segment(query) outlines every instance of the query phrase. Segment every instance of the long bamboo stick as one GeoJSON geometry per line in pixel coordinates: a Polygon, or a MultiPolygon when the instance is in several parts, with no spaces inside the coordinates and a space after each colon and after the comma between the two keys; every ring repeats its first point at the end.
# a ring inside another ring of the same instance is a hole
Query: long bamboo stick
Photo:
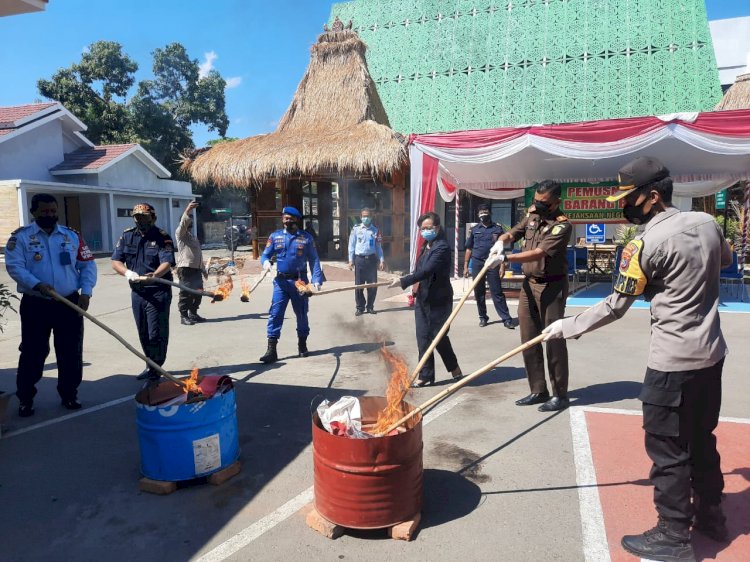
{"type": "Polygon", "coordinates": [[[172,286],[189,293],[210,298],[216,298],[216,294],[211,292],[193,289],[173,281],[157,277],[151,277],[141,276],[138,280],[144,283],[157,283],[172,286]]]}
{"type": "Polygon", "coordinates": [[[120,343],[135,355],[147,363],[149,367],[153,369],[163,376],[180,385],[184,385],[184,382],[166,371],[159,365],[138,351],[133,347],[116,332],[104,324],[95,317],[72,302],[65,298],[52,289],[48,294],[58,301],[73,309],[81,315],[85,317],[117,339],[120,343]]]}
{"type": "Polygon", "coordinates": [[[383,281],[379,282],[357,285],[325,290],[315,292],[314,290],[307,294],[311,296],[317,296],[347,291],[359,289],[365,289],[388,285],[392,282],[390,281],[383,281]]]}
{"type": "MultiPolygon", "coordinates": [[[[487,272],[491,263],[490,259],[488,258],[479,273],[475,276],[473,281],[469,288],[462,297],[444,324],[423,355],[410,376],[409,382],[409,386],[414,383],[419,373],[426,363],[440,341],[447,332],[452,322],[455,318],[463,305],[483,277],[487,272]]],[[[404,395],[406,394],[407,390],[405,390],[404,395]]]]}
{"type": "Polygon", "coordinates": [[[249,289],[248,294],[251,294],[259,285],[267,275],[270,270],[271,269],[264,269],[261,275],[258,280],[256,280],[252,287],[249,289]]]}
{"type": "Polygon", "coordinates": [[[540,335],[517,347],[470,374],[464,377],[411,411],[389,427],[378,436],[386,435],[407,421],[417,413],[422,412],[461,388],[476,378],[486,373],[499,364],[505,361],[511,357],[542,342],[547,334],[540,334],[540,335]]]}

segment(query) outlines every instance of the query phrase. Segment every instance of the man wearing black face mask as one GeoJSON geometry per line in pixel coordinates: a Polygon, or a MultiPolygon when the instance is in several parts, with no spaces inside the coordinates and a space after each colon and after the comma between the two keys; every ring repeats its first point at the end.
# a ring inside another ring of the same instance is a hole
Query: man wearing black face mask
{"type": "Polygon", "coordinates": [[[81,405],[77,398],[77,390],[82,379],[83,318],[76,312],[50,297],[51,289],[87,311],[97,276],[97,270],[93,257],[81,235],[74,230],[58,224],[57,201],[52,195],[40,193],[33,196],[30,210],[35,222],[13,232],[7,243],[5,255],[8,274],[18,283],[18,291],[23,294],[20,305],[21,333],[20,355],[17,372],[17,396],[20,402],[19,417],[27,417],[34,414],[33,399],[37,392],[35,386],[42,377],[44,362],[49,353],[49,338],[53,332],[58,370],[58,391],[64,407],[70,410],[80,409],[81,405]]]}
{"type": "Polygon", "coordinates": [[[577,316],[557,321],[546,329],[547,339],[574,338],[621,318],[641,294],[651,305],[651,339],[646,372],[641,394],[646,451],[653,463],[650,474],[658,518],[657,526],[642,534],[622,537],[622,546],[639,557],[656,560],[694,560],[690,527],[717,541],[727,540],[727,529],[720,501],[724,484],[713,430],[717,426],[721,401],[721,376],[727,348],[721,330],[718,310],[720,269],[732,262],[732,253],[713,217],[701,212],[682,212],[671,205],[672,183],[668,170],[655,158],[641,157],[624,166],[619,173],[619,192],[608,199],[613,202],[624,198],[623,215],[632,223],[646,226],[623,250],[615,292],[603,301],[577,316]]]}
{"type": "MultiPolygon", "coordinates": [[[[469,263],[472,259],[472,272],[475,277],[483,267],[492,247],[504,233],[503,227],[493,222],[490,213],[490,206],[484,203],[478,206],[478,215],[480,222],[472,228],[465,246],[464,269],[464,276],[469,277],[469,263]]],[[[486,299],[487,283],[489,283],[490,293],[497,313],[506,328],[515,329],[516,323],[510,314],[502,288],[500,274],[502,270],[499,266],[490,269],[477,285],[474,292],[480,319],[479,326],[483,327],[487,326],[489,318],[487,314],[486,299]]]]}
{"type": "MultiPolygon", "coordinates": [[[[132,213],[136,226],[125,230],[120,238],[112,255],[112,268],[128,280],[131,290],[131,304],[143,352],[149,359],[162,366],[166,359],[169,335],[169,311],[172,295],[170,286],[161,284],[150,284],[139,281],[140,277],[160,277],[172,281],[171,267],[175,265],[173,241],[167,232],[155,226],[156,216],[154,207],[147,203],[143,203],[134,206],[132,213]]],[[[159,373],[147,367],[137,378],[158,381],[160,377],[159,373]]]]}

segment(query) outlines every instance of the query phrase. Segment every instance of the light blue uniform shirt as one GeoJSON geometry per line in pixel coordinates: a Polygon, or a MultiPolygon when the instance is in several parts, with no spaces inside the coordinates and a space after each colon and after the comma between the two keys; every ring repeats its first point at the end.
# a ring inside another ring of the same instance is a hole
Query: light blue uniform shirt
{"type": "Polygon", "coordinates": [[[378,228],[373,225],[367,226],[359,224],[352,229],[349,239],[349,249],[348,247],[349,262],[354,262],[354,255],[363,256],[375,254],[382,263],[383,259],[383,253],[381,243],[381,237],[378,228]]]}
{"type": "Polygon", "coordinates": [[[6,245],[5,256],[7,272],[16,281],[18,292],[35,296],[43,296],[32,288],[40,283],[50,284],[61,296],[67,296],[79,290],[82,294],[91,295],[97,279],[97,269],[91,253],[80,235],[76,231],[58,224],[49,236],[35,222],[13,232],[6,245]]]}

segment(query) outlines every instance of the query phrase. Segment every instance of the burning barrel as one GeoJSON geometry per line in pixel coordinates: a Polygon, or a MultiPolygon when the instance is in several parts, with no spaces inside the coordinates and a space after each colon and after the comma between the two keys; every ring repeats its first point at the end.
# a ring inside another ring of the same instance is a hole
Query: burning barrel
{"type": "MultiPolygon", "coordinates": [[[[313,415],[312,431],[314,470],[314,508],[326,519],[344,527],[358,529],[371,529],[389,527],[408,520],[421,511],[423,496],[423,460],[422,425],[420,416],[415,417],[418,421],[410,428],[395,435],[365,439],[354,439],[330,434],[324,429],[316,411],[313,415]]],[[[363,427],[376,421],[378,413],[386,407],[386,399],[382,397],[366,396],[359,398],[363,427]]],[[[405,404],[408,410],[412,409],[411,405],[405,404]]]]}
{"type": "MultiPolygon", "coordinates": [[[[167,481],[181,481],[209,475],[234,463],[239,457],[238,429],[236,412],[235,389],[218,384],[214,388],[214,394],[209,398],[202,396],[198,400],[168,405],[170,401],[157,405],[149,405],[150,401],[146,390],[139,392],[136,396],[138,433],[141,458],[141,471],[143,475],[154,480],[167,481]]],[[[171,385],[177,388],[176,392],[182,392],[181,387],[171,382],[163,382],[158,386],[162,393],[168,393],[171,385]]]]}

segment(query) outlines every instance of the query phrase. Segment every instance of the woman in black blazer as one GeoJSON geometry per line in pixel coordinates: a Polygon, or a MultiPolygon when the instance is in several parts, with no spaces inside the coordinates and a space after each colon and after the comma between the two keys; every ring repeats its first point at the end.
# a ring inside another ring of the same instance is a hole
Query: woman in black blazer
{"type": "MultiPolygon", "coordinates": [[[[414,272],[394,281],[391,286],[399,286],[403,289],[418,282],[416,294],[415,311],[416,334],[419,354],[421,358],[451,313],[453,292],[450,281],[451,269],[451,251],[438,215],[432,212],[428,212],[419,217],[418,221],[421,237],[426,241],[419,255],[414,272]]],[[[436,347],[446,368],[456,380],[463,376],[448,336],[447,331],[436,347]]],[[[434,357],[432,353],[420,372],[419,379],[413,386],[418,388],[433,384],[435,379],[434,357]]]]}

